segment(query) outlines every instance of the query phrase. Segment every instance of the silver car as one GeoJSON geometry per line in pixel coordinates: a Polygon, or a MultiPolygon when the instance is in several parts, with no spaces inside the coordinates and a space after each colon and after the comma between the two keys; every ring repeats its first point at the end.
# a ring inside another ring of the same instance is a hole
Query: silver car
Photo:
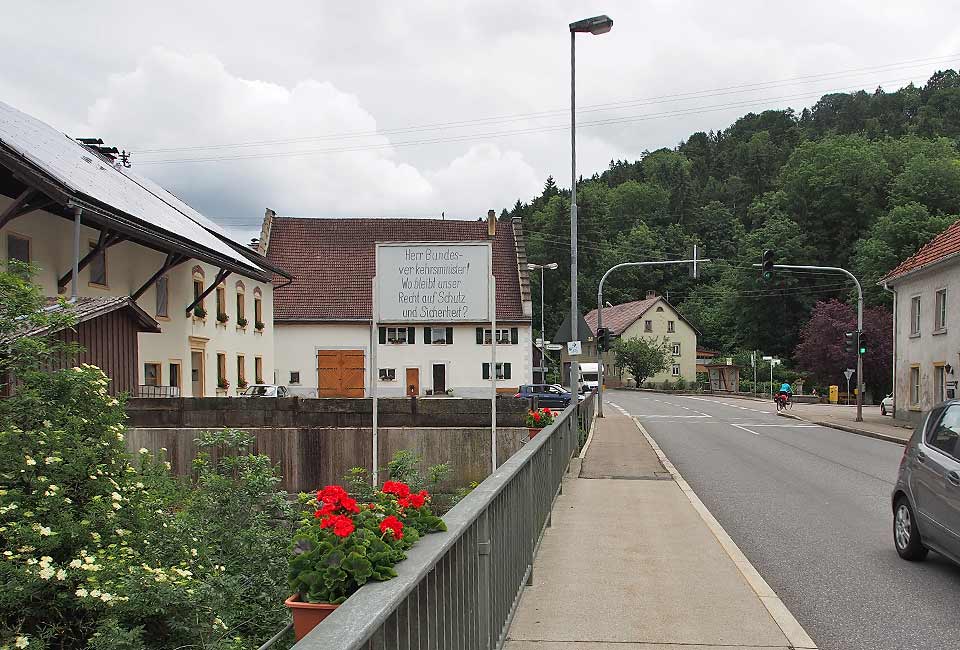
{"type": "Polygon", "coordinates": [[[914,432],[906,447],[901,461],[897,483],[892,494],[894,543],[899,556],[908,560],[922,560],[931,549],[960,564],[960,400],[951,400],[933,408],[914,432]]]}

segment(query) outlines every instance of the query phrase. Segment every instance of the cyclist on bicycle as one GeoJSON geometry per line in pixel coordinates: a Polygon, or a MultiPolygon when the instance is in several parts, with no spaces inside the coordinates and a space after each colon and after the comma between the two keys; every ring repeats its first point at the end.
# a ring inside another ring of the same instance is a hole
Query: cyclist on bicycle
{"type": "Polygon", "coordinates": [[[785,405],[790,399],[792,395],[792,388],[789,382],[783,382],[780,387],[777,394],[777,401],[785,405]]]}

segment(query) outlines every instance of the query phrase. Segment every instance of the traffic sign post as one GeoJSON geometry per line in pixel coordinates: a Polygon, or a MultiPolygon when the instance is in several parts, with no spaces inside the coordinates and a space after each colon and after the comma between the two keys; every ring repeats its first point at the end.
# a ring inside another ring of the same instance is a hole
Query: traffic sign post
{"type": "Polygon", "coordinates": [[[844,371],[844,373],[847,383],[847,404],[849,407],[850,399],[850,380],[855,371],[849,368],[844,371]]]}

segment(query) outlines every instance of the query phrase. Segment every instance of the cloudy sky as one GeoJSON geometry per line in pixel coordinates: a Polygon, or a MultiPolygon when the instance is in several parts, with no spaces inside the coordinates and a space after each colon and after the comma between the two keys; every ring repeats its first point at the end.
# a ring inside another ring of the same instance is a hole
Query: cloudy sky
{"type": "Polygon", "coordinates": [[[645,150],[674,145],[696,130],[722,129],[744,112],[811,105],[824,92],[922,83],[934,70],[960,66],[960,3],[812,0],[802,3],[722,2],[502,0],[329,2],[322,0],[267,2],[181,2],[2,0],[4,18],[0,25],[6,63],[0,71],[0,98],[74,136],[96,136],[132,152],[135,169],[168,187],[203,212],[244,236],[257,229],[265,206],[290,216],[422,216],[475,217],[537,194],[548,174],[569,187],[569,21],[606,12],[615,20],[612,32],[602,36],[580,35],[577,42],[579,172],[586,176],[603,169],[611,159],[635,159],[645,150]]]}

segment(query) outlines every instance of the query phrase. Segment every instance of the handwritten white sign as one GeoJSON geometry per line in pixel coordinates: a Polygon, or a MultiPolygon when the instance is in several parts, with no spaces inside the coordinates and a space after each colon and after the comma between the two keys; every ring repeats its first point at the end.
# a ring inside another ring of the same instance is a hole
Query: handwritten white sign
{"type": "Polygon", "coordinates": [[[488,291],[491,272],[491,244],[487,242],[471,243],[386,243],[377,245],[376,258],[377,297],[380,323],[435,322],[486,322],[490,320],[488,291]]]}

